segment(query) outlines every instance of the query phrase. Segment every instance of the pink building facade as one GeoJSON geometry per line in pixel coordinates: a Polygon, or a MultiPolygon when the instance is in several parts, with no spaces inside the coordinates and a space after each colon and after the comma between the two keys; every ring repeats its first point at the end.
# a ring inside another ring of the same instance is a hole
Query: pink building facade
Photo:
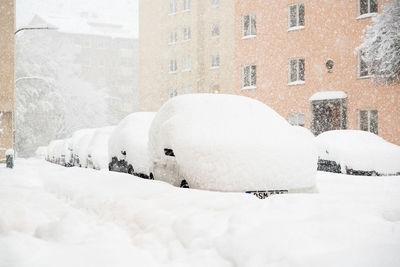
{"type": "Polygon", "coordinates": [[[393,143],[400,145],[400,86],[375,86],[355,49],[362,43],[362,33],[372,22],[372,17],[382,10],[382,5],[389,1],[371,0],[361,0],[293,1],[237,0],[235,9],[235,93],[258,99],[274,109],[291,123],[309,128],[316,134],[329,130],[340,129],[360,129],[373,132],[393,143]]]}

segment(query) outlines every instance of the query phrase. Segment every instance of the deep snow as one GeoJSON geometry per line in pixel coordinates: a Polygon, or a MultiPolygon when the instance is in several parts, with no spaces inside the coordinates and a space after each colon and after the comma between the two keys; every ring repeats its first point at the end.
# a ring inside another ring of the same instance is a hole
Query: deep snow
{"type": "Polygon", "coordinates": [[[177,188],[163,182],[140,179],[126,174],[79,168],[66,168],[37,159],[22,160],[18,158],[15,169],[11,170],[0,164],[0,267],[46,267],[163,266],[195,266],[204,267],[247,266],[251,267],[272,266],[400,266],[400,177],[359,177],[319,172],[317,178],[319,193],[275,195],[265,200],[259,200],[255,196],[238,193],[221,193],[177,188]]]}

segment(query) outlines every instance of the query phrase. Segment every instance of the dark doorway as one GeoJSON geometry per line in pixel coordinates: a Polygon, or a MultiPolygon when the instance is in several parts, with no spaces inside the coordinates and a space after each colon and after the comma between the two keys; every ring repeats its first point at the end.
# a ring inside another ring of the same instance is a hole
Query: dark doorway
{"type": "Polygon", "coordinates": [[[312,104],[312,132],[316,135],[326,131],[333,130],[346,129],[346,114],[345,99],[336,99],[332,100],[326,100],[312,101],[311,106],[312,104]]]}

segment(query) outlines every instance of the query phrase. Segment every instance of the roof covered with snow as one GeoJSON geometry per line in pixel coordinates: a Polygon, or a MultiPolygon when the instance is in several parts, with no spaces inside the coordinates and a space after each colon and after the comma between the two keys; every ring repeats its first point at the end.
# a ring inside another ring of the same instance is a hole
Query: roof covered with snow
{"type": "Polygon", "coordinates": [[[347,94],[345,92],[341,91],[325,91],[323,92],[318,92],[312,95],[309,100],[310,101],[326,100],[341,99],[347,98],[347,94]]]}
{"type": "Polygon", "coordinates": [[[105,36],[113,38],[123,38],[134,39],[135,34],[131,29],[121,24],[113,23],[94,18],[67,17],[56,15],[51,15],[47,16],[43,15],[35,15],[30,24],[30,26],[42,26],[40,27],[47,26],[56,28],[59,32],[75,34],[91,35],[100,36],[105,36]]]}

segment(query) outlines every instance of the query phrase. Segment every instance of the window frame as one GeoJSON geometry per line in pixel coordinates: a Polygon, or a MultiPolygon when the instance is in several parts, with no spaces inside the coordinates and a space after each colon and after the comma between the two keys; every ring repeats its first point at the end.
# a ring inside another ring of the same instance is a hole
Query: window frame
{"type": "Polygon", "coordinates": [[[246,65],[243,65],[242,68],[242,90],[255,89],[257,88],[257,65],[255,64],[250,64],[246,65]],[[248,68],[249,68],[249,85],[247,86],[245,86],[245,69],[248,68]],[[255,67],[255,80],[254,84],[252,84],[252,67],[255,67]]]}
{"type": "Polygon", "coordinates": [[[169,9],[169,11],[168,15],[174,15],[178,13],[178,7],[177,0],[170,0],[169,9]]]}
{"type": "Polygon", "coordinates": [[[189,26],[185,26],[183,27],[182,38],[182,42],[187,42],[191,40],[191,27],[189,26]],[[187,32],[187,37],[189,38],[185,38],[186,34],[187,32]]]}
{"type": "Polygon", "coordinates": [[[357,78],[360,79],[366,79],[371,78],[371,75],[368,69],[368,67],[365,62],[365,64],[367,69],[367,71],[366,69],[367,73],[368,74],[361,76],[361,64],[363,53],[364,52],[360,51],[359,52],[357,56],[357,78]]]}
{"type": "Polygon", "coordinates": [[[211,38],[214,38],[215,39],[220,37],[220,24],[218,23],[215,23],[211,24],[211,38]],[[212,34],[215,32],[214,29],[215,27],[217,30],[216,32],[218,33],[215,35],[212,34]]]}
{"type": "Polygon", "coordinates": [[[168,92],[169,98],[172,98],[178,96],[178,92],[177,88],[173,87],[171,87],[168,92]]]}
{"type": "Polygon", "coordinates": [[[363,131],[365,131],[361,129],[361,112],[367,112],[367,132],[370,132],[375,134],[378,135],[379,131],[379,113],[378,109],[374,108],[372,109],[359,109],[358,112],[358,129],[363,131]],[[376,111],[376,133],[371,131],[371,113],[372,111],[376,111]]]}
{"type": "Polygon", "coordinates": [[[191,9],[191,0],[183,0],[183,7],[182,12],[189,12],[191,9]],[[186,6],[187,5],[189,6],[186,6]]]}
{"type": "Polygon", "coordinates": [[[305,28],[305,5],[304,2],[297,2],[299,3],[294,3],[289,5],[288,8],[288,31],[300,30],[305,28]],[[291,14],[290,9],[292,6],[296,6],[296,24],[295,26],[291,26],[291,21],[290,16],[291,14]],[[299,20],[300,22],[300,16],[299,12],[300,8],[299,9],[300,5],[303,5],[304,12],[303,23],[304,25],[300,25],[299,20]]]}
{"type": "Polygon", "coordinates": [[[305,127],[305,114],[300,112],[295,112],[297,113],[289,113],[288,116],[288,120],[289,124],[291,124],[293,126],[298,126],[305,127]],[[294,118],[295,120],[295,124],[291,123],[291,118],[294,118]],[[301,120],[299,120],[302,115],[302,122],[304,123],[300,124],[299,121],[301,120]]]}
{"type": "Polygon", "coordinates": [[[177,73],[178,69],[177,64],[177,59],[175,58],[171,59],[169,61],[169,72],[167,73],[172,74],[177,73]],[[176,67],[173,70],[172,66],[176,67]],[[174,65],[173,63],[174,61],[174,65]]]}
{"type": "Polygon", "coordinates": [[[242,15],[242,39],[248,39],[255,38],[257,35],[257,17],[255,12],[251,12],[253,13],[249,13],[242,15]],[[245,29],[245,17],[248,16],[249,18],[249,30],[250,34],[246,35],[245,34],[246,30],[245,29]],[[254,26],[255,32],[256,33],[252,34],[252,21],[254,21],[254,26]]]}
{"type": "Polygon", "coordinates": [[[210,0],[210,4],[211,8],[217,8],[219,5],[219,0],[210,0]]]}
{"type": "Polygon", "coordinates": [[[187,55],[182,57],[182,72],[187,72],[191,71],[191,59],[190,55],[187,55]],[[188,64],[185,64],[186,63],[188,64]],[[186,65],[188,66],[185,66],[186,65]]]}
{"type": "Polygon", "coordinates": [[[177,30],[175,29],[169,32],[169,40],[168,45],[173,45],[177,44],[178,37],[177,30]],[[171,42],[172,37],[172,33],[175,38],[174,37],[174,41],[171,42]]]}
{"type": "Polygon", "coordinates": [[[358,10],[358,18],[364,18],[373,16],[377,14],[379,10],[379,5],[378,0],[376,0],[377,11],[375,12],[371,12],[371,1],[375,1],[373,0],[366,0],[367,2],[367,13],[365,13],[361,14],[361,1],[363,0],[357,0],[358,10]]]}
{"type": "Polygon", "coordinates": [[[298,85],[305,84],[305,72],[305,58],[303,57],[296,57],[298,58],[293,58],[289,59],[288,66],[288,85],[298,85]],[[291,68],[291,62],[294,60],[296,60],[297,71],[296,75],[297,79],[295,81],[291,81],[291,73],[292,75],[291,68]],[[304,80],[300,80],[300,67],[299,63],[301,59],[302,60],[304,61],[304,72],[303,74],[304,80]]]}
{"type": "Polygon", "coordinates": [[[211,59],[210,69],[216,69],[220,68],[220,57],[219,53],[214,53],[213,55],[212,53],[210,57],[211,59]],[[216,63],[217,63],[217,65],[213,64],[216,63]]]}

